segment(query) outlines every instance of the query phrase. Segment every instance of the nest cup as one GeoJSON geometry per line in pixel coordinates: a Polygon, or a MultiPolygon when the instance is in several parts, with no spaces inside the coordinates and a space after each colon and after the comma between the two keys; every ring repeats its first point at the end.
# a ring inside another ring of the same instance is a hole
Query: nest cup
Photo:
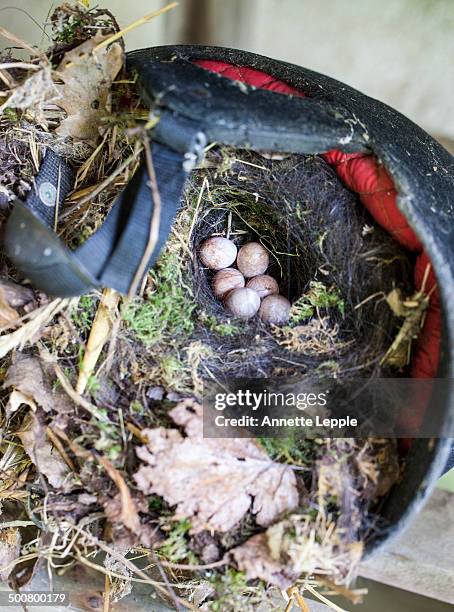
{"type": "MultiPolygon", "coordinates": [[[[221,370],[230,375],[266,377],[281,375],[300,375],[313,377],[317,366],[328,360],[335,360],[337,373],[347,373],[358,366],[364,370],[364,376],[381,371],[379,360],[392,341],[397,329],[398,322],[383,298],[395,286],[412,292],[410,256],[376,224],[355,195],[346,189],[329,166],[318,156],[289,155],[283,159],[270,159],[256,153],[215,149],[210,153],[209,164],[215,168],[194,173],[185,196],[192,202],[200,197],[203,176],[208,178],[209,190],[203,191],[192,234],[192,252],[197,253],[203,241],[214,235],[229,237],[239,247],[251,241],[261,242],[270,251],[270,265],[267,272],[277,280],[281,293],[293,303],[309,292],[313,283],[321,283],[329,290],[335,290],[339,296],[338,307],[317,308],[312,319],[323,320],[323,324],[332,334],[332,343],[324,350],[300,351],[297,355],[284,347],[275,331],[255,317],[247,321],[234,321],[241,328],[239,333],[221,341],[209,334],[204,337],[223,358],[221,370]],[[382,298],[366,301],[372,294],[382,298]],[[237,351],[241,351],[240,363],[237,351]]],[[[194,257],[190,280],[201,310],[221,322],[230,322],[232,317],[212,292],[213,272],[204,268],[198,257],[194,257]]],[[[309,319],[299,321],[293,320],[293,327],[310,323],[309,319]]]]}

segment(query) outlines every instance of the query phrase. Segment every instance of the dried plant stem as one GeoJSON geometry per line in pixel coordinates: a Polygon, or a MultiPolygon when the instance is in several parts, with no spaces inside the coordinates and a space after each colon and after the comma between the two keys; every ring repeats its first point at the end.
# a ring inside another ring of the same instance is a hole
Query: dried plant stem
{"type": "MultiPolygon", "coordinates": [[[[97,407],[80,396],[73,388],[58,364],[54,363],[53,365],[55,373],[63,389],[67,394],[75,403],[88,412],[95,418],[106,423],[110,423],[110,421],[97,407]]],[[[49,352],[47,356],[51,356],[49,352]]]]}
{"type": "Polygon", "coordinates": [[[41,66],[24,62],[7,62],[5,63],[1,63],[0,66],[0,70],[18,69],[29,70],[33,70],[37,71],[41,69],[41,66]]]}
{"type": "Polygon", "coordinates": [[[94,48],[93,52],[95,52],[102,48],[107,46],[111,44],[117,40],[121,38],[126,34],[140,26],[145,24],[157,17],[175,8],[178,4],[177,2],[173,2],[165,6],[160,9],[156,10],[149,14],[132,23],[128,26],[103,41],[98,45],[94,48]]]}
{"type": "Polygon", "coordinates": [[[346,610],[338,606],[326,598],[317,591],[314,588],[307,584],[305,584],[304,589],[308,591],[315,597],[330,608],[336,611],[337,612],[347,612],[346,610]]]}
{"type": "Polygon", "coordinates": [[[52,444],[58,451],[65,462],[72,471],[76,473],[76,467],[71,459],[66,452],[60,440],[55,434],[50,427],[46,427],[46,434],[52,444]]]}
{"type": "Polygon", "coordinates": [[[79,374],[76,386],[76,392],[81,396],[84,392],[88,382],[93,373],[95,367],[104,346],[109,338],[116,314],[116,310],[120,299],[120,294],[114,290],[107,288],[103,292],[92,327],[82,362],[80,367],[79,374]]]}
{"type": "MultiPolygon", "coordinates": [[[[121,580],[125,580],[125,576],[119,573],[114,572],[110,569],[108,570],[103,567],[97,563],[91,562],[85,557],[81,553],[76,545],[74,554],[75,558],[81,563],[102,574],[111,578],[116,578],[121,580]]],[[[131,576],[127,579],[133,582],[143,584],[151,585],[154,587],[157,585],[164,587],[166,583],[154,581],[150,579],[146,579],[138,578],[134,576],[131,576]]],[[[18,562],[20,562],[20,558],[18,562]]]]}
{"type": "Polygon", "coordinates": [[[103,612],[109,612],[110,608],[110,579],[108,575],[106,573],[105,578],[103,597],[103,612]]]}
{"type": "MultiPolygon", "coordinates": [[[[167,589],[165,588],[159,583],[153,580],[143,571],[128,559],[112,548],[106,545],[105,543],[86,531],[83,531],[83,535],[85,539],[91,542],[91,544],[99,548],[110,555],[114,559],[126,567],[135,575],[139,576],[146,581],[146,583],[153,585],[155,589],[168,596],[170,596],[167,589]]],[[[182,599],[178,597],[177,601],[179,605],[189,610],[194,610],[194,606],[182,599]]],[[[100,572],[104,569],[100,567],[100,572]]]]}
{"type": "Polygon", "coordinates": [[[143,141],[146,155],[146,163],[150,182],[150,186],[153,204],[153,211],[150,224],[148,242],[128,292],[128,298],[130,298],[135,294],[140,283],[146,271],[147,265],[158,241],[161,215],[161,200],[152,158],[151,147],[146,136],[143,141]]]}
{"type": "Polygon", "coordinates": [[[120,472],[102,455],[96,455],[99,462],[104,468],[117,487],[119,491],[122,509],[121,514],[121,520],[129,530],[135,533],[140,529],[140,519],[134,502],[131,495],[129,488],[120,472]]]}
{"type": "Polygon", "coordinates": [[[7,39],[13,43],[27,50],[34,56],[39,57],[48,61],[42,53],[35,49],[26,42],[17,36],[0,26],[0,35],[7,39]]]}
{"type": "Polygon", "coordinates": [[[70,300],[66,299],[57,299],[44,306],[35,310],[27,316],[28,322],[10,334],[6,334],[0,338],[0,358],[5,357],[12,349],[17,348],[22,349],[27,342],[32,342],[36,337],[41,328],[47,325],[53,318],[57,314],[65,307],[70,304],[70,300]]]}
{"type": "Polygon", "coordinates": [[[220,567],[222,567],[228,564],[228,559],[224,558],[220,560],[209,564],[184,564],[176,563],[165,561],[160,559],[159,562],[163,567],[166,567],[171,569],[189,571],[203,571],[220,567]]]}
{"type": "Polygon", "coordinates": [[[11,521],[5,521],[1,523],[1,529],[15,528],[32,526],[35,524],[31,521],[27,520],[13,520],[11,521]]]}
{"type": "Polygon", "coordinates": [[[60,215],[60,221],[66,218],[76,210],[85,204],[90,203],[122,173],[141,152],[141,147],[136,147],[135,151],[109,176],[98,185],[95,189],[85,196],[80,199],[76,204],[66,209],[65,212],[60,215]]]}

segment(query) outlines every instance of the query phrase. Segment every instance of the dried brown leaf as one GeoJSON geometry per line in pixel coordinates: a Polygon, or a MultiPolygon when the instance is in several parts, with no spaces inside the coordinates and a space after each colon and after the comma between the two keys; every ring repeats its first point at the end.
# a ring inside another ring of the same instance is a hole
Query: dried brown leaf
{"type": "Polygon", "coordinates": [[[4,104],[0,108],[0,115],[8,108],[12,108],[31,111],[37,123],[46,124],[46,119],[44,113],[44,106],[57,101],[58,97],[58,90],[53,81],[51,66],[46,64],[38,71],[26,79],[23,83],[13,90],[11,94],[4,104]]]}
{"type": "Polygon", "coordinates": [[[35,300],[33,291],[29,288],[3,278],[0,281],[0,289],[2,290],[2,294],[8,305],[13,308],[24,307],[22,306],[28,305],[35,300]]]}
{"type": "Polygon", "coordinates": [[[98,459],[101,464],[104,468],[109,476],[115,483],[119,491],[121,506],[121,513],[119,518],[127,528],[134,532],[138,531],[140,528],[140,520],[137,509],[128,487],[121,473],[103,456],[99,456],[98,459]]]}
{"type": "Polygon", "coordinates": [[[62,412],[67,409],[68,403],[61,392],[53,390],[52,385],[42,364],[39,358],[18,353],[16,353],[12,363],[8,370],[4,384],[4,388],[13,388],[6,411],[12,412],[16,410],[22,403],[28,405],[35,411],[38,406],[47,412],[53,411],[62,412]]]}
{"type": "Polygon", "coordinates": [[[225,532],[235,526],[249,510],[253,512],[259,525],[268,526],[281,514],[295,508],[299,500],[294,473],[289,466],[271,461],[269,457],[252,439],[204,439],[202,435],[202,424],[201,407],[194,402],[183,401],[169,414],[177,424],[183,425],[187,434],[185,439],[177,430],[160,428],[142,431],[148,440],[148,445],[138,448],[137,453],[144,463],[134,477],[138,486],[145,494],[159,494],[169,503],[176,506],[176,518],[188,517],[192,524],[192,533],[198,533],[206,529],[225,532]]]}
{"type": "Polygon", "coordinates": [[[14,325],[20,317],[16,310],[10,306],[7,300],[4,289],[0,288],[0,327],[5,327],[14,325]]]}
{"type": "Polygon", "coordinates": [[[64,485],[68,475],[68,468],[58,452],[50,443],[46,436],[46,430],[34,415],[27,415],[23,422],[21,430],[18,434],[26,452],[40,473],[44,475],[52,486],[56,488],[60,488],[64,485]]]}
{"type": "Polygon", "coordinates": [[[272,584],[284,590],[290,587],[298,577],[298,574],[294,572],[285,564],[272,558],[268,545],[266,533],[261,533],[252,537],[242,545],[232,550],[231,553],[239,569],[245,572],[248,580],[260,579],[269,584],[272,584]]]}
{"type": "Polygon", "coordinates": [[[56,131],[60,135],[64,137],[70,136],[75,139],[95,142],[99,133],[99,127],[102,120],[110,113],[110,91],[113,81],[123,66],[124,58],[123,49],[119,43],[114,43],[109,47],[95,50],[96,46],[106,38],[102,36],[96,36],[66,53],[57,71],[63,83],[60,87],[60,98],[57,103],[67,114],[56,131]]]}
{"type": "Polygon", "coordinates": [[[0,580],[6,582],[13,568],[13,563],[20,557],[21,539],[20,533],[18,529],[13,527],[2,529],[0,529],[0,580]]]}
{"type": "Polygon", "coordinates": [[[33,411],[37,411],[37,406],[35,402],[31,396],[27,395],[14,388],[9,397],[8,403],[6,409],[6,413],[8,417],[17,410],[23,405],[29,406],[33,411]]]}
{"type": "MultiPolygon", "coordinates": [[[[139,512],[148,513],[148,503],[141,503],[141,499],[131,495],[126,506],[123,495],[119,492],[112,497],[101,500],[108,523],[106,526],[105,535],[108,540],[114,541],[116,545],[128,549],[138,546],[143,546],[151,548],[162,539],[156,525],[146,522],[141,522],[139,512]]],[[[99,502],[100,498],[96,498],[99,502]]]]}
{"type": "Polygon", "coordinates": [[[32,290],[23,286],[8,280],[4,278],[0,278],[0,327],[3,328],[14,327],[20,316],[16,309],[27,305],[33,307],[34,297],[32,290]]]}

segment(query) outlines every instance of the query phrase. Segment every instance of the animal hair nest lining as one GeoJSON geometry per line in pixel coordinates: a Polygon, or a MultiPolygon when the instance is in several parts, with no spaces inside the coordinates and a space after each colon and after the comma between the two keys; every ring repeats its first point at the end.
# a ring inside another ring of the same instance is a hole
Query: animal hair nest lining
{"type": "Polygon", "coordinates": [[[214,297],[211,284],[213,274],[202,266],[196,254],[202,242],[212,235],[229,236],[238,246],[252,240],[261,242],[271,253],[269,273],[278,280],[280,292],[294,303],[303,296],[311,293],[311,288],[321,286],[339,298],[337,306],[314,308],[314,317],[291,323],[283,328],[265,327],[257,317],[239,323],[242,333],[220,338],[199,326],[197,333],[204,343],[211,346],[214,358],[209,367],[214,374],[235,377],[267,377],[296,375],[303,379],[312,379],[328,368],[335,368],[336,376],[385,376],[390,374],[379,362],[397,333],[398,321],[383,298],[396,286],[406,293],[412,290],[411,256],[374,222],[357,197],[342,184],[332,169],[318,156],[290,155],[277,158],[252,152],[215,148],[209,154],[205,167],[193,173],[185,193],[185,205],[198,202],[189,246],[194,256],[186,281],[192,284],[194,296],[202,312],[227,325],[233,320],[221,302],[214,297]]]}

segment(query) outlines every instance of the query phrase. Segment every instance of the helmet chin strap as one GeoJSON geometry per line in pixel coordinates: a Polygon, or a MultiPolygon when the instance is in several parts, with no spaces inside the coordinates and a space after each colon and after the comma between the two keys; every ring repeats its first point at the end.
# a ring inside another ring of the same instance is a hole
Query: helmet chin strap
{"type": "Polygon", "coordinates": [[[103,225],[81,247],[74,251],[69,250],[53,231],[57,199],[60,211],[65,198],[72,189],[72,173],[68,163],[48,149],[36,181],[36,187],[24,203],[17,201],[7,224],[5,235],[5,248],[10,258],[34,286],[51,295],[65,297],[80,295],[98,287],[109,286],[122,293],[129,293],[142,279],[144,275],[155,262],[170,232],[180,201],[188,171],[185,155],[158,143],[153,143],[150,147],[159,195],[159,207],[155,214],[156,207],[145,162],[143,162],[125,189],[115,202],[103,225]],[[158,231],[154,247],[147,260],[143,261],[147,253],[152,222],[157,223],[158,231]]]}

